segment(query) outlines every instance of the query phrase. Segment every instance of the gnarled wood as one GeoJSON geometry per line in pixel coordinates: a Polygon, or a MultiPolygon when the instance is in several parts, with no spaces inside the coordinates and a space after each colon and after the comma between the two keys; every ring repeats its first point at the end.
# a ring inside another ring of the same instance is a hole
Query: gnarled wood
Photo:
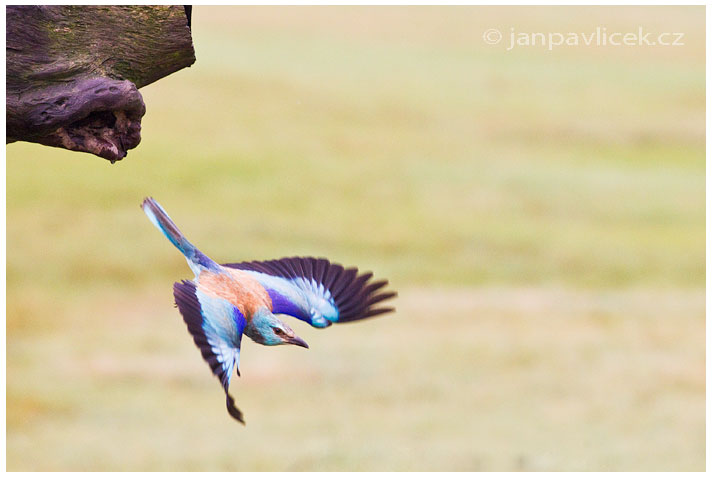
{"type": "Polygon", "coordinates": [[[7,74],[6,78],[7,142],[27,141],[92,153],[112,161],[119,160],[140,143],[140,122],[146,107],[138,89],[195,62],[189,23],[190,10],[181,6],[7,6],[7,74]]]}

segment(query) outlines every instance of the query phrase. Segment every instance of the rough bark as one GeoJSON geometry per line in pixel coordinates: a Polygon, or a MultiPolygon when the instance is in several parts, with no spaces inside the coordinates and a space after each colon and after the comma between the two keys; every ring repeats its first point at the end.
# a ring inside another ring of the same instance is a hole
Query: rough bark
{"type": "Polygon", "coordinates": [[[195,59],[189,25],[191,9],[181,6],[7,6],[6,67],[7,142],[27,141],[79,151],[89,152],[114,162],[121,159],[140,142],[141,119],[145,112],[145,105],[138,89],[159,79],[194,63],[195,59]]]}

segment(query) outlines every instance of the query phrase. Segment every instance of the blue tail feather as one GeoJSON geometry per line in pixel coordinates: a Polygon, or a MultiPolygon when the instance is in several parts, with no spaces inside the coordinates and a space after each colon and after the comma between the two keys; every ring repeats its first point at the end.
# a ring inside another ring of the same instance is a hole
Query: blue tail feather
{"type": "Polygon", "coordinates": [[[195,264],[210,269],[217,269],[220,267],[216,263],[202,253],[193,245],[188,241],[165,211],[155,199],[149,197],[144,199],[141,207],[144,211],[150,220],[186,258],[190,264],[195,264]]]}

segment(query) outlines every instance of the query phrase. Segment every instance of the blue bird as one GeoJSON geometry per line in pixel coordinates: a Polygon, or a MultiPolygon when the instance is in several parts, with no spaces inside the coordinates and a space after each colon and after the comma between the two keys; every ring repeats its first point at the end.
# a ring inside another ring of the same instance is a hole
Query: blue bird
{"type": "Polygon", "coordinates": [[[239,375],[238,365],[243,334],[261,345],[290,344],[308,348],[308,344],[275,314],[285,314],[304,321],[317,328],[325,328],[334,323],[353,322],[393,311],[393,307],[382,307],[382,302],[396,296],[396,292],[383,292],[388,280],[372,281],[373,273],[359,274],[357,268],[346,268],[322,258],[293,257],[274,260],[219,264],[206,256],[187,240],[160,205],[152,198],[145,198],[141,207],[151,221],[185,257],[195,277],[173,285],[175,302],[203,358],[220,381],[225,391],[227,410],[232,417],[244,424],[244,418],[229,392],[230,381],[234,371],[239,375]]]}

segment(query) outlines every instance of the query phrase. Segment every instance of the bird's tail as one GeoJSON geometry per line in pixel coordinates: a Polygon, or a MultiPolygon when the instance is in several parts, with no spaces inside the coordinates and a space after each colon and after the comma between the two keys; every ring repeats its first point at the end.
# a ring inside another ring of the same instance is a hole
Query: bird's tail
{"type": "Polygon", "coordinates": [[[209,268],[217,267],[217,264],[203,254],[193,245],[188,241],[165,211],[155,199],[150,197],[143,199],[142,208],[149,219],[168,239],[186,258],[191,266],[197,265],[209,268]]]}

